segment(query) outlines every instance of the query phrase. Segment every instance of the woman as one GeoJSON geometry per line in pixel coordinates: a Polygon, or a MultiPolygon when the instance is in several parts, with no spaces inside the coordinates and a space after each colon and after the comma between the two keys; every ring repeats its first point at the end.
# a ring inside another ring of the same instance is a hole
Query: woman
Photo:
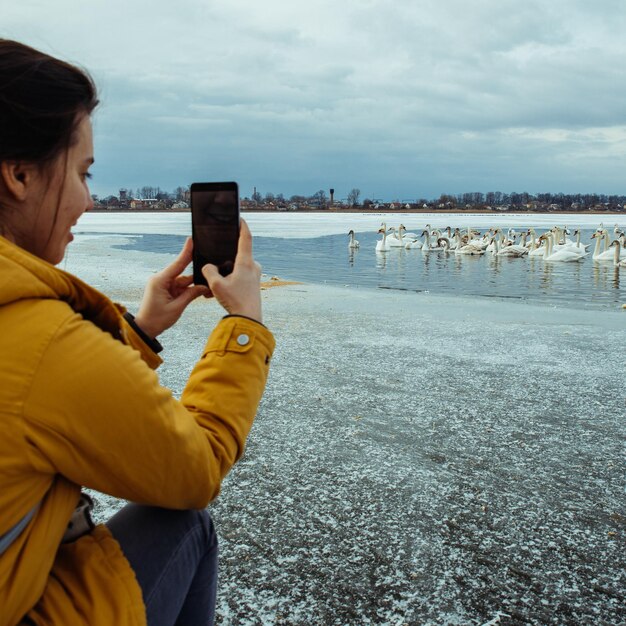
{"type": "Polygon", "coordinates": [[[0,432],[0,626],[20,624],[109,625],[212,623],[215,599],[217,546],[214,530],[204,507],[218,494],[221,480],[241,454],[265,384],[275,340],[261,322],[260,268],[253,258],[250,232],[243,221],[234,273],[223,279],[212,265],[202,269],[210,287],[192,286],[190,277],[180,275],[192,260],[189,240],[177,260],[150,281],[135,319],[94,289],[55,267],[72,238],[71,228],[92,203],[86,181],[94,159],[90,116],[98,101],[90,78],[77,68],[13,41],[0,41],[0,432]],[[228,313],[213,331],[179,401],[160,385],[153,371],[159,364],[157,336],[176,322],[188,304],[199,295],[215,296],[228,313]],[[132,501],[105,525],[67,528],[76,522],[82,486],[132,501]]]}

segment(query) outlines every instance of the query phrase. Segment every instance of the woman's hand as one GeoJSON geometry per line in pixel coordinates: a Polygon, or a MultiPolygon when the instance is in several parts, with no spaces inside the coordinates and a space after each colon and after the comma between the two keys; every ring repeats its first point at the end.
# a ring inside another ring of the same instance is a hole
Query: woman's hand
{"type": "Polygon", "coordinates": [[[193,285],[193,276],[189,275],[185,276],[181,274],[192,260],[192,254],[193,244],[191,238],[187,238],[182,250],[174,262],[148,280],[140,308],[135,318],[137,324],[150,338],[155,338],[176,323],[189,303],[201,295],[209,296],[210,292],[206,286],[198,285],[193,285]]]}
{"type": "Polygon", "coordinates": [[[216,266],[209,263],[202,268],[202,272],[208,282],[211,292],[224,309],[230,314],[246,316],[262,323],[260,286],[261,266],[254,260],[252,250],[252,237],[246,222],[242,219],[240,223],[240,231],[237,255],[235,261],[233,272],[225,277],[220,275],[216,266]]]}

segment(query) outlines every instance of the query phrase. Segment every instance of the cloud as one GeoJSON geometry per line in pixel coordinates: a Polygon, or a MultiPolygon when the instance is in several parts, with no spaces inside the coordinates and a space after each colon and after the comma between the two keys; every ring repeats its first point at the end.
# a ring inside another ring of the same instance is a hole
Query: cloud
{"type": "Polygon", "coordinates": [[[624,66],[626,13],[617,0],[593,4],[579,0],[538,1],[479,0],[470,4],[456,0],[344,1],[311,0],[307,4],[244,0],[219,1],[181,0],[176,3],[143,0],[136,2],[59,0],[54,4],[26,0],[8,6],[1,32],[89,67],[101,88],[103,104],[96,117],[96,188],[113,191],[120,185],[158,184],[166,188],[194,180],[227,176],[239,179],[246,194],[254,187],[284,193],[312,192],[322,187],[376,187],[378,197],[430,195],[488,188],[617,191],[626,158],[622,147],[626,82],[624,66]]]}

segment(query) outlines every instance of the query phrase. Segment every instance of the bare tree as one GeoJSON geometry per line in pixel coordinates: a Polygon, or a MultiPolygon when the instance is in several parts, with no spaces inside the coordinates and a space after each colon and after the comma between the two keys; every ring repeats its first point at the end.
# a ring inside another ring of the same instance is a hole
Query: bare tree
{"type": "Polygon", "coordinates": [[[360,189],[356,188],[354,188],[348,193],[347,200],[349,206],[354,206],[358,205],[358,203],[360,195],[360,189]]]}
{"type": "Polygon", "coordinates": [[[184,200],[186,192],[188,191],[188,187],[184,187],[180,186],[175,189],[173,193],[176,200],[179,201],[184,200]]]}
{"type": "Polygon", "coordinates": [[[143,186],[140,190],[139,188],[137,192],[141,194],[141,198],[146,199],[152,199],[156,197],[156,193],[157,191],[154,187],[150,186],[143,186]]]}
{"type": "Polygon", "coordinates": [[[311,203],[317,205],[321,208],[326,208],[327,203],[327,199],[326,194],[324,190],[318,190],[310,199],[311,203]]]}

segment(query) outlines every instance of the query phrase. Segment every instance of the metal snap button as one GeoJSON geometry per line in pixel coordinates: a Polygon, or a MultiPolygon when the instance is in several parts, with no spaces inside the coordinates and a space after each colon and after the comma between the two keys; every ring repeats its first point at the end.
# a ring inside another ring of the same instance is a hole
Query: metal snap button
{"type": "Polygon", "coordinates": [[[244,346],[248,344],[250,340],[249,336],[246,334],[242,334],[237,337],[237,342],[240,346],[244,346]]]}

